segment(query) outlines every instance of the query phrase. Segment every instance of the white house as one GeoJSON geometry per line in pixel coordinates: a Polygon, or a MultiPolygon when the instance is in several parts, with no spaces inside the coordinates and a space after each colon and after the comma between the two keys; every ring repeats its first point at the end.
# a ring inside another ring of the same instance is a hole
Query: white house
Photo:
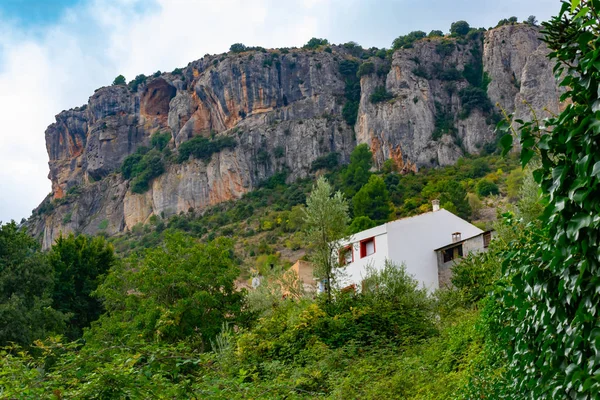
{"type": "Polygon", "coordinates": [[[491,239],[491,232],[485,232],[450,212],[439,208],[439,202],[434,202],[434,211],[394,221],[357,233],[344,242],[340,251],[340,264],[343,265],[344,285],[355,285],[359,288],[366,275],[366,267],[369,265],[377,269],[383,268],[385,261],[389,260],[399,265],[404,263],[408,273],[430,290],[434,290],[450,283],[451,267],[456,259],[473,251],[485,250],[491,239]]]}

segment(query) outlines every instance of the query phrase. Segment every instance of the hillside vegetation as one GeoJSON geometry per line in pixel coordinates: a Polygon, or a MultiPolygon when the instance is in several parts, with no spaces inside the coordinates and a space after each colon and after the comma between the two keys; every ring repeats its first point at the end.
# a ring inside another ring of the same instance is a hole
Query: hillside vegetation
{"type": "MultiPolygon", "coordinates": [[[[355,147],[347,166],[338,166],[334,155],[316,161],[317,184],[307,180],[285,185],[285,173],[277,174],[238,201],[214,207],[201,216],[191,211],[168,219],[158,216],[127,234],[111,238],[63,237],[46,253],[13,222],[0,227],[0,394],[6,398],[43,399],[81,398],[86,399],[206,398],[223,399],[380,398],[428,399],[595,399],[600,395],[597,358],[600,327],[596,312],[600,284],[598,259],[600,160],[599,141],[600,36],[599,3],[595,0],[574,0],[564,5],[559,16],[544,24],[547,43],[565,91],[563,113],[540,122],[534,114],[530,123],[506,115],[498,126],[503,154],[461,159],[455,166],[401,174],[388,163],[379,171],[372,171],[372,155],[366,146],[355,147]],[[452,287],[428,294],[401,266],[388,264],[378,272],[370,270],[361,293],[333,290],[326,295],[307,295],[284,273],[289,262],[302,255],[319,264],[320,239],[314,233],[318,221],[310,216],[331,214],[333,238],[389,220],[428,211],[431,199],[439,198],[443,207],[465,218],[493,226],[497,233],[487,252],[468,255],[453,267],[452,287]],[[236,280],[258,270],[265,276],[264,284],[251,293],[236,286],[236,280]],[[488,204],[502,214],[496,223],[486,217],[488,204]],[[515,137],[521,142],[517,158],[509,156],[515,137]]],[[[456,22],[451,29],[458,34],[468,33],[468,25],[456,22]]],[[[152,150],[139,153],[140,163],[150,152],[161,153],[159,141],[152,150]]],[[[398,41],[398,46],[411,46],[411,37],[398,41]]],[[[130,173],[143,177],[143,169],[131,168],[130,173]]],[[[328,45],[321,40],[313,40],[307,46],[328,45]]]]}

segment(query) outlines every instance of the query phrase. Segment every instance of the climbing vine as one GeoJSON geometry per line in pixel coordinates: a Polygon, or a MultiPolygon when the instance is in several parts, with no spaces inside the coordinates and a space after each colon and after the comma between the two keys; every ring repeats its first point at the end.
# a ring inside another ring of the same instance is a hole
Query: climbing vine
{"type": "MultiPolygon", "coordinates": [[[[600,381],[597,376],[600,365],[600,321],[598,317],[600,298],[600,261],[598,250],[600,243],[600,74],[600,0],[573,0],[563,3],[560,15],[543,24],[545,39],[551,52],[550,58],[556,60],[555,73],[565,91],[561,98],[567,105],[563,112],[542,122],[534,112],[532,122],[514,121],[520,125],[521,163],[526,166],[535,156],[541,162],[533,174],[548,202],[543,218],[548,233],[537,238],[533,246],[516,243],[513,249],[505,254],[503,266],[510,281],[500,297],[503,309],[499,319],[507,324],[502,333],[510,344],[508,381],[512,398],[549,399],[587,399],[600,397],[600,381]]],[[[500,140],[506,152],[512,145],[512,135],[506,135],[500,140]]],[[[512,129],[507,122],[501,129],[512,129]]]]}

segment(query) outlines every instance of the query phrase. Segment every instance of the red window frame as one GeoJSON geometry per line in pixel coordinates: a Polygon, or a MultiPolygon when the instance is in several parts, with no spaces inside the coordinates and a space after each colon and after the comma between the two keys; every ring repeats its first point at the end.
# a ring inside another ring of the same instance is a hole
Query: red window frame
{"type": "Polygon", "coordinates": [[[352,256],[352,260],[349,262],[352,263],[354,262],[354,256],[353,245],[349,245],[344,247],[339,250],[339,264],[343,266],[343,265],[347,265],[346,259],[346,255],[349,251],[352,256]]]}
{"type": "Polygon", "coordinates": [[[360,241],[360,258],[363,258],[368,256],[366,253],[367,249],[367,245],[369,242],[373,242],[373,251],[372,255],[376,253],[376,248],[375,237],[371,237],[360,241]]]}

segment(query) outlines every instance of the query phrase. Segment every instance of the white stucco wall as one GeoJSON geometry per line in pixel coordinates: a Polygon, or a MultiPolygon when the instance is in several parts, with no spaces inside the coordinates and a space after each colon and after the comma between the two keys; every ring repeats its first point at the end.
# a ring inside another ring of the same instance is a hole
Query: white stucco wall
{"type": "Polygon", "coordinates": [[[452,233],[460,231],[462,239],[480,234],[483,231],[446,210],[440,209],[439,211],[422,214],[414,217],[398,220],[387,224],[388,240],[390,251],[389,255],[390,259],[397,263],[405,263],[408,273],[412,275],[428,289],[433,290],[439,288],[437,255],[434,250],[445,245],[452,243],[452,233]]]}
{"type": "Polygon", "coordinates": [[[339,281],[341,287],[354,283],[359,287],[366,274],[366,266],[370,264],[377,269],[383,268],[386,258],[397,264],[405,264],[407,271],[425,287],[430,290],[439,289],[438,270],[438,262],[435,249],[439,248],[452,243],[452,233],[460,232],[462,238],[467,238],[483,233],[480,229],[445,210],[441,210],[398,220],[361,232],[343,244],[353,243],[354,262],[346,266],[342,269],[347,279],[339,281]],[[359,241],[370,237],[375,237],[376,253],[361,259],[359,241]]]}
{"type": "Polygon", "coordinates": [[[348,240],[344,242],[342,247],[348,244],[353,243],[354,262],[345,266],[338,271],[338,286],[343,287],[347,286],[351,284],[355,284],[359,287],[366,274],[366,266],[370,264],[376,268],[383,266],[385,261],[388,257],[388,246],[386,230],[387,223],[361,232],[353,236],[348,240]],[[360,254],[360,241],[374,236],[375,242],[375,253],[361,259],[360,254]]]}

